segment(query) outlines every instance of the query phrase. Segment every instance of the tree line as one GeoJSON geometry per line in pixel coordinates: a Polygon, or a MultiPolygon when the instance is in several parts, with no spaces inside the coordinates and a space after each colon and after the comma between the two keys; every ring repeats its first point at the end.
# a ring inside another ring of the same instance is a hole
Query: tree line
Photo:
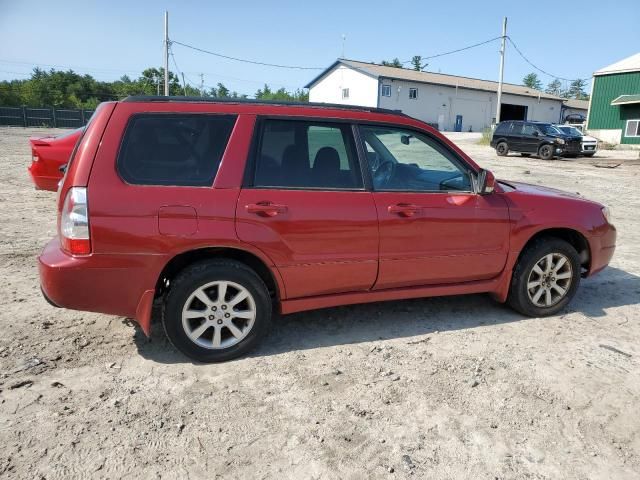
{"type": "MultiPolygon", "coordinates": [[[[35,68],[28,79],[4,81],[0,82],[0,106],[16,106],[94,109],[100,102],[121,99],[130,95],[158,95],[163,93],[164,69],[151,67],[144,70],[138,78],[133,79],[126,75],[115,81],[107,82],[97,80],[90,75],[78,74],[72,70],[64,71],[52,69],[46,70],[35,68]]],[[[169,93],[174,96],[201,96],[213,98],[247,98],[247,95],[232,91],[220,82],[214,87],[199,89],[181,81],[175,73],[169,71],[169,93]]],[[[273,89],[266,84],[253,95],[256,99],[308,102],[308,93],[301,89],[291,92],[283,88],[273,89]]]]}
{"type": "MultiPolygon", "coordinates": [[[[549,94],[555,95],[563,98],[570,99],[588,100],[589,96],[586,92],[587,82],[581,78],[570,82],[568,88],[564,88],[561,80],[557,78],[548,83],[544,91],[549,94]]],[[[537,74],[532,72],[528,74],[523,78],[522,83],[523,85],[536,90],[542,91],[543,85],[537,74]]]]}

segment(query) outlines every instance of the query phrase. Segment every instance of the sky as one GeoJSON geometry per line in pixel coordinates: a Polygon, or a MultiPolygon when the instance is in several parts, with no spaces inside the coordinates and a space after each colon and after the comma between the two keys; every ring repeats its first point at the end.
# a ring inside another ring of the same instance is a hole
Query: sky
{"type": "MultiPolygon", "coordinates": [[[[200,1],[186,0],[124,1],[70,0],[64,1],[0,0],[0,80],[27,78],[34,67],[68,69],[106,81],[114,80],[125,74],[135,78],[147,66],[161,66],[165,10],[169,11],[169,39],[230,56],[269,63],[325,68],[342,55],[344,34],[344,56],[351,59],[376,62],[397,57],[404,62],[414,55],[430,56],[475,44],[501,35],[502,17],[508,17],[507,33],[530,61],[552,75],[567,78],[590,78],[592,72],[640,51],[640,6],[637,0],[593,1],[440,1],[294,1],[200,1]]],[[[302,87],[322,71],[273,68],[228,60],[194,51],[174,43],[170,70],[183,72],[188,83],[199,89],[203,73],[205,88],[221,82],[232,90],[251,95],[265,83],[290,90],[302,87]]],[[[429,60],[428,71],[493,80],[499,79],[499,44],[497,40],[480,47],[429,60]]],[[[506,45],[505,82],[520,84],[526,74],[536,70],[521,58],[511,45],[506,45]]],[[[545,85],[553,78],[538,72],[545,85]]]]}

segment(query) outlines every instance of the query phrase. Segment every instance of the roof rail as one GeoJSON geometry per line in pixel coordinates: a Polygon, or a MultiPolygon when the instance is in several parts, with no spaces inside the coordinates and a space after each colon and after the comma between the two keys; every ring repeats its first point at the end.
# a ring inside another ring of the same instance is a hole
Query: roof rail
{"type": "Polygon", "coordinates": [[[134,95],[123,98],[122,102],[171,102],[180,103],[184,102],[201,103],[217,103],[238,104],[261,105],[271,105],[300,107],[349,110],[391,114],[406,116],[401,110],[395,110],[371,107],[351,105],[336,104],[312,102],[303,102],[272,100],[233,98],[200,97],[186,96],[162,96],[134,95]]]}

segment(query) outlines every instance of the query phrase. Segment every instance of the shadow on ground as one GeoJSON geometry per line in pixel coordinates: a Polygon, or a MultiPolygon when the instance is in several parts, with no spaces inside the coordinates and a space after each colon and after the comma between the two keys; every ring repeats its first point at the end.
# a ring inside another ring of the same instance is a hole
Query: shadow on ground
{"type": "MultiPolygon", "coordinates": [[[[269,356],[291,351],[424,335],[437,331],[451,331],[493,326],[523,320],[527,318],[496,302],[487,295],[467,295],[462,296],[429,298],[355,305],[304,312],[275,318],[270,334],[250,356],[269,356]]],[[[607,308],[640,304],[640,277],[615,268],[608,268],[597,276],[583,281],[577,295],[569,306],[562,314],[579,312],[591,318],[603,316],[607,308]]],[[[137,326],[134,340],[142,357],[162,363],[181,363],[190,361],[171,346],[155,314],[153,333],[148,340],[137,326]]]]}

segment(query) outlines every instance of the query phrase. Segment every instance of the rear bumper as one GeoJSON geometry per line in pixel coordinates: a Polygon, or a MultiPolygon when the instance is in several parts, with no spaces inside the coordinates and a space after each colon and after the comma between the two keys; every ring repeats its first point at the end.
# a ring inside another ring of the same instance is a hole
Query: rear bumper
{"type": "Polygon", "coordinates": [[[57,191],[59,181],[61,180],[63,174],[52,174],[49,172],[43,171],[44,169],[37,163],[33,163],[28,168],[28,172],[37,190],[57,191]]]}
{"type": "Polygon", "coordinates": [[[587,276],[591,276],[599,272],[607,266],[612,258],[615,250],[617,234],[615,227],[611,225],[609,225],[607,230],[601,235],[592,237],[589,240],[591,255],[590,267],[587,276]]]}
{"type": "Polygon", "coordinates": [[[84,256],[71,256],[62,251],[57,237],[48,243],[39,257],[39,270],[42,292],[46,299],[55,306],[76,310],[96,312],[136,318],[144,327],[148,327],[150,308],[145,304],[153,301],[153,295],[148,295],[155,290],[155,276],[157,256],[141,255],[105,255],[95,254],[84,256]]]}
{"type": "Polygon", "coordinates": [[[57,191],[59,180],[60,182],[61,177],[42,176],[35,173],[29,167],[28,171],[32,181],[34,185],[37,190],[57,191]]]}

